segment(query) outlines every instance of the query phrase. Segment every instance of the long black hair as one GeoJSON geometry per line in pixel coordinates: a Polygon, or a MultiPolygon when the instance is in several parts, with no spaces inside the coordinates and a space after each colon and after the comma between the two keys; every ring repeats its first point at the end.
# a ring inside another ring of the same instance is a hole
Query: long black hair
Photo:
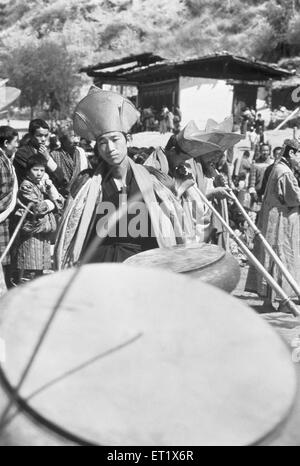
{"type": "Polygon", "coordinates": [[[40,128],[45,129],[49,131],[50,130],[49,126],[45,120],[41,119],[35,119],[30,121],[29,128],[28,133],[29,131],[30,136],[34,136],[37,129],[38,130],[40,128]]]}
{"type": "Polygon", "coordinates": [[[14,138],[18,136],[18,132],[16,130],[9,126],[0,126],[0,147],[3,147],[6,140],[9,143],[13,141],[14,138]]]}

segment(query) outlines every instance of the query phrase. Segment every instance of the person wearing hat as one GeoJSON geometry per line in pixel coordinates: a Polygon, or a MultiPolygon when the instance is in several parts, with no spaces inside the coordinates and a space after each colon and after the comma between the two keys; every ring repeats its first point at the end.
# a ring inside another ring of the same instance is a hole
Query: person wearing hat
{"type": "Polygon", "coordinates": [[[180,197],[187,217],[192,219],[197,236],[197,241],[215,242],[216,230],[224,231],[217,224],[210,211],[203,203],[199,194],[199,190],[206,195],[209,200],[217,203],[229,197],[229,190],[223,186],[214,186],[213,182],[216,175],[215,167],[224,155],[224,151],[238,142],[243,136],[235,133],[231,133],[232,121],[230,117],[220,124],[209,119],[204,131],[199,130],[194,121],[190,121],[179,134],[171,136],[164,150],[158,147],[147,160],[145,166],[151,166],[169,174],[175,181],[176,194],[180,197]]]}
{"type": "MultiPolygon", "coordinates": [[[[233,116],[225,118],[220,124],[212,119],[209,119],[204,130],[199,132],[199,138],[215,145],[216,149],[213,151],[204,153],[199,157],[194,159],[194,170],[198,186],[207,196],[211,201],[227,223],[229,223],[229,215],[227,201],[230,197],[228,188],[225,188],[225,179],[223,175],[218,174],[217,168],[224,156],[230,150],[232,151],[234,146],[242,139],[244,139],[244,135],[232,132],[233,124],[233,116]]],[[[219,220],[215,215],[210,213],[210,226],[211,232],[209,240],[213,243],[228,249],[229,245],[229,239],[228,234],[219,220]]],[[[228,185],[232,181],[228,179],[228,185]]]]}
{"type": "MultiPolygon", "coordinates": [[[[258,227],[263,235],[267,240],[288,270],[297,282],[300,282],[300,190],[293,170],[299,170],[300,166],[300,144],[298,140],[293,139],[289,139],[284,142],[281,156],[275,164],[268,180],[264,196],[262,203],[262,207],[258,217],[258,227]]],[[[277,298],[274,294],[265,280],[251,265],[250,267],[246,283],[246,291],[255,292],[265,300],[264,305],[264,309],[270,308],[272,310],[277,298]]],[[[275,279],[282,287],[289,297],[293,297],[294,293],[276,265],[266,252],[262,244],[256,236],[254,244],[254,253],[265,268],[275,279]]]]}
{"type": "Polygon", "coordinates": [[[96,242],[90,262],[122,262],[131,256],[145,250],[160,247],[168,247],[183,243],[184,236],[178,216],[179,205],[174,196],[153,177],[144,166],[135,164],[128,156],[128,133],[140,116],[133,104],[119,94],[93,87],[88,94],[76,107],[74,117],[74,129],[78,135],[92,141],[96,141],[96,151],[99,156],[99,164],[94,173],[88,170],[79,177],[73,186],[61,224],[55,249],[55,261],[58,269],[73,265],[83,260],[90,245],[96,242]],[[134,212],[128,208],[127,200],[133,198],[139,203],[139,209],[134,212]],[[120,206],[124,206],[126,215],[120,217],[117,213],[120,206]],[[116,215],[116,222],[110,221],[110,214],[116,215]],[[140,212],[140,223],[136,218],[140,212]]]}

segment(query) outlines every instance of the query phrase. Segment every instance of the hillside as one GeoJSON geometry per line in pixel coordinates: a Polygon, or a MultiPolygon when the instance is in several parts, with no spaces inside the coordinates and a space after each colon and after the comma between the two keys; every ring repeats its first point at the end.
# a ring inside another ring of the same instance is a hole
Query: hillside
{"type": "Polygon", "coordinates": [[[300,20],[300,0],[28,0],[0,0],[0,76],[9,78],[10,85],[21,89],[20,108],[29,108],[31,117],[36,111],[50,118],[64,118],[70,114],[80,94],[92,81],[83,73],[78,73],[81,67],[134,54],[153,52],[166,58],[179,59],[225,50],[237,54],[273,62],[279,62],[284,66],[300,68],[300,20]]]}
{"type": "Polygon", "coordinates": [[[70,50],[76,54],[81,65],[85,65],[97,60],[105,60],[131,54],[152,51],[166,57],[177,58],[223,50],[273,61],[279,60],[282,55],[298,54],[300,50],[300,9],[298,0],[270,0],[266,1],[252,0],[73,0],[30,0],[26,2],[22,0],[2,0],[0,6],[0,51],[13,48],[27,41],[38,41],[44,38],[52,38],[58,42],[64,41],[70,50]]]}

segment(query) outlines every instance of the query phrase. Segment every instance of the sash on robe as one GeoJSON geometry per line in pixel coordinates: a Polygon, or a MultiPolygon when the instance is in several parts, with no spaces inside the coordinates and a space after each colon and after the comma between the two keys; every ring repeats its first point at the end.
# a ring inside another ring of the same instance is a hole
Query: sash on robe
{"type": "MultiPolygon", "coordinates": [[[[55,260],[56,268],[59,270],[76,264],[81,258],[95,215],[96,206],[102,199],[102,175],[97,173],[83,185],[77,194],[74,199],[69,199],[67,205],[58,233],[58,236],[55,248],[55,260]]],[[[133,174],[148,210],[150,217],[153,230],[159,247],[170,247],[180,243],[184,242],[184,235],[177,217],[177,211],[176,200],[171,198],[167,193],[168,189],[161,185],[159,190],[157,184],[144,166],[135,164],[130,158],[129,160],[133,174]],[[156,195],[163,201],[160,207],[156,195]]]]}
{"type": "Polygon", "coordinates": [[[70,181],[68,187],[69,190],[71,190],[80,173],[86,170],[90,167],[86,154],[83,148],[79,147],[76,147],[74,154],[74,162],[73,173],[70,181]]]}
{"type": "MultiPolygon", "coordinates": [[[[191,158],[187,162],[191,169],[195,182],[185,186],[185,182],[177,181],[177,185],[178,197],[181,201],[185,217],[184,223],[185,227],[185,235],[188,242],[208,242],[211,232],[211,213],[207,206],[203,202],[199,194],[199,190],[205,193],[205,184],[203,172],[200,163],[196,163],[195,159],[191,158]]],[[[163,149],[158,146],[150,156],[145,163],[145,166],[152,166],[167,174],[169,173],[169,166],[167,158],[163,149]]]]}

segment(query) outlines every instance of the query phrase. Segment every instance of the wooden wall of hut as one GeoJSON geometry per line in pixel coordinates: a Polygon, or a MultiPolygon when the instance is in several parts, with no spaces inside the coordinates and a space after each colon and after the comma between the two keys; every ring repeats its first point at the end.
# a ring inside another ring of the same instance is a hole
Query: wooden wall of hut
{"type": "Polygon", "coordinates": [[[174,106],[178,106],[178,99],[179,89],[178,80],[174,78],[174,80],[159,82],[143,84],[139,86],[139,99],[138,97],[139,107],[146,108],[152,105],[158,112],[163,106],[167,106],[170,110],[174,106]]]}
{"type": "Polygon", "coordinates": [[[256,108],[257,92],[257,86],[239,84],[234,86],[233,107],[233,115],[238,116],[240,115],[245,107],[251,107],[256,108]]]}

